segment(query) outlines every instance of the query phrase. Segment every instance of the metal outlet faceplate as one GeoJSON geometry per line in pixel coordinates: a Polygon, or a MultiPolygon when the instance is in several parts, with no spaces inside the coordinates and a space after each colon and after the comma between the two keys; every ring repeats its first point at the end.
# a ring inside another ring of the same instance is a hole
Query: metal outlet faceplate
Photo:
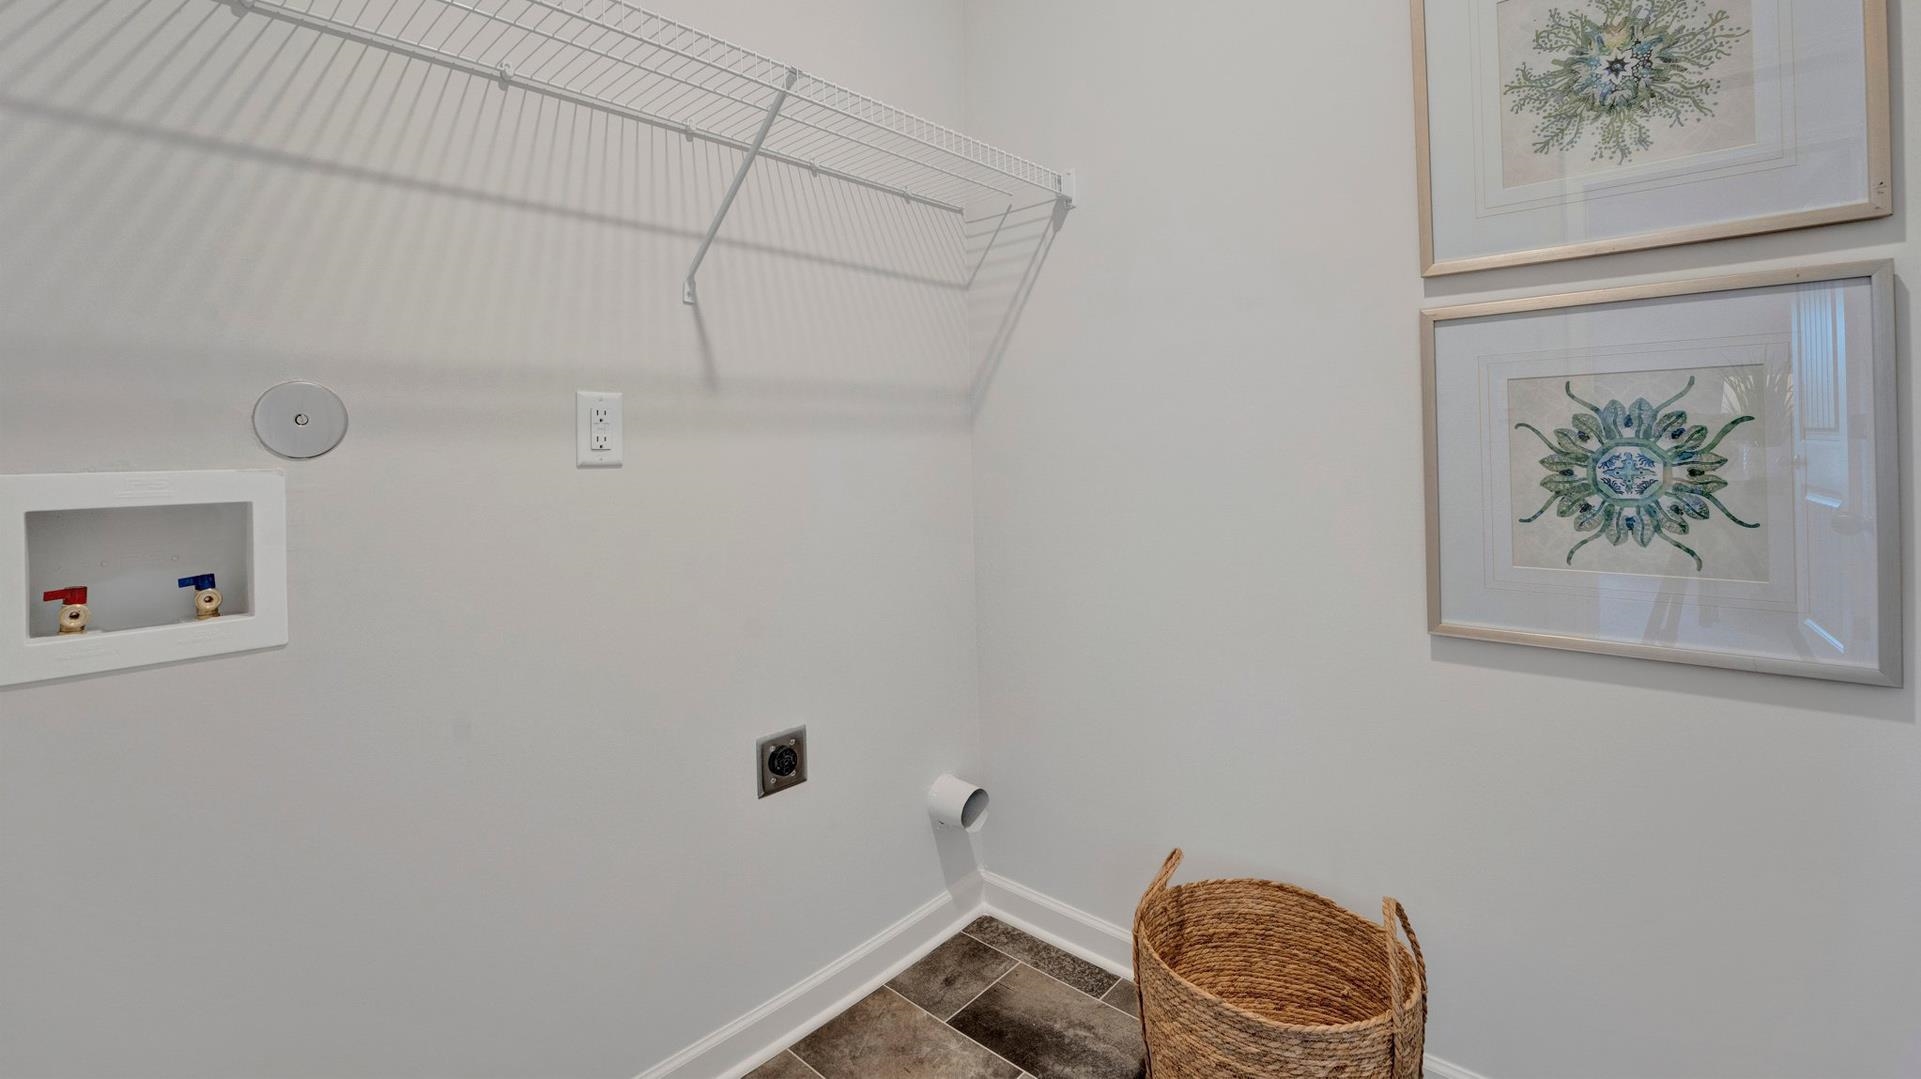
{"type": "Polygon", "coordinates": [[[756,766],[759,788],[759,797],[763,798],[806,782],[807,776],[807,757],[806,728],[803,726],[765,737],[758,741],[756,751],[756,766]]]}

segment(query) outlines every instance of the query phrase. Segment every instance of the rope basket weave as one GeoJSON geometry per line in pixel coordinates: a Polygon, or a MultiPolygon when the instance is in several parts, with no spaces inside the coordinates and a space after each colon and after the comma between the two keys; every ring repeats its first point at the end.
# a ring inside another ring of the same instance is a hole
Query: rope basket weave
{"type": "Polygon", "coordinates": [[[1399,901],[1384,898],[1382,923],[1374,924],[1318,894],[1285,884],[1251,879],[1212,880],[1166,887],[1183,856],[1178,848],[1170,856],[1138,906],[1134,927],[1134,966],[1151,1079],[1421,1079],[1427,999],[1426,971],[1417,938],[1399,901]],[[1405,947],[1396,936],[1396,924],[1407,935],[1405,947]]]}

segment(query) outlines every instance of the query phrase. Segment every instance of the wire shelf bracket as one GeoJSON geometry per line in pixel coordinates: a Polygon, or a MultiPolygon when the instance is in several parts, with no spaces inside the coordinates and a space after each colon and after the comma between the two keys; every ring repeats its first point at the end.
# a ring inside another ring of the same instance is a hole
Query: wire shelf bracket
{"type": "MultiPolygon", "coordinates": [[[[241,17],[252,13],[469,74],[739,151],[744,155],[683,280],[683,302],[697,304],[696,277],[752,167],[764,158],[965,217],[967,207],[1017,207],[1052,200],[1060,217],[1076,202],[1072,177],[622,0],[400,0],[388,5],[363,4],[350,16],[338,0],[219,0],[241,17]]],[[[984,251],[963,286],[971,287],[987,257],[984,251]]]]}
{"type": "Polygon", "coordinates": [[[779,94],[768,108],[764,119],[751,145],[740,164],[693,259],[683,284],[683,303],[693,305],[697,303],[696,276],[751,168],[763,149],[767,137],[800,73],[797,68],[790,68],[779,94]]]}

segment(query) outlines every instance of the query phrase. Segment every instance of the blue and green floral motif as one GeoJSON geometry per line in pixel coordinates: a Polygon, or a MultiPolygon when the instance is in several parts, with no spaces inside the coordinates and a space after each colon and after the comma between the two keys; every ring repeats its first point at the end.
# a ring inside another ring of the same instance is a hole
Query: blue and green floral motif
{"type": "Polygon", "coordinates": [[[1551,452],[1538,461],[1547,472],[1538,484],[1550,494],[1538,511],[1518,520],[1530,525],[1553,507],[1558,518],[1571,519],[1575,534],[1590,533],[1570,546],[1565,560],[1570,567],[1577,551],[1600,537],[1616,547],[1631,539],[1646,549],[1656,537],[1691,556],[1699,573],[1704,563],[1696,551],[1672,537],[1689,533],[1691,521],[1709,521],[1714,508],[1739,527],[1753,529],[1761,526],[1737,518],[1716,496],[1729,482],[1716,474],[1729,460],[1713,451],[1733,429],[1756,418],[1746,414],[1732,419],[1710,438],[1706,425],[1690,425],[1685,410],[1667,411],[1695,387],[1692,376],[1681,391],[1657,406],[1640,397],[1625,407],[1618,399],[1597,406],[1574,395],[1570,381],[1563,387],[1569,398],[1589,411],[1572,415],[1570,426],[1555,429],[1552,438],[1530,423],[1517,423],[1514,429],[1531,431],[1551,452]]]}
{"type": "Polygon", "coordinates": [[[1712,116],[1722,81],[1708,74],[1749,30],[1729,25],[1728,11],[1705,12],[1705,0],[1591,0],[1588,11],[1549,10],[1546,25],[1533,35],[1533,50],[1552,59],[1539,71],[1522,62],[1503,89],[1513,113],[1536,115],[1534,153],[1549,154],[1574,148],[1591,128],[1597,133],[1592,160],[1613,157],[1618,165],[1654,144],[1649,122],[1666,121],[1671,128],[1712,116]]]}

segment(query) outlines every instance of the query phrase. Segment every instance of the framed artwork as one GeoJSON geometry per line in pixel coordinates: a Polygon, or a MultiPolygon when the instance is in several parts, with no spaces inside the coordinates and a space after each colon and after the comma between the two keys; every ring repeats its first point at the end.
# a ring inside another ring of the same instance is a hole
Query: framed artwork
{"type": "Polygon", "coordinates": [[[1759,233],[1886,215],[1892,211],[1887,0],[1412,0],[1422,273],[1430,276],[1759,233]]]}
{"type": "Polygon", "coordinates": [[[1882,262],[1769,272],[1474,304],[1424,312],[1423,329],[1430,632],[1441,635],[1883,685],[1902,682],[1902,642],[1892,263],[1882,262]]]}

